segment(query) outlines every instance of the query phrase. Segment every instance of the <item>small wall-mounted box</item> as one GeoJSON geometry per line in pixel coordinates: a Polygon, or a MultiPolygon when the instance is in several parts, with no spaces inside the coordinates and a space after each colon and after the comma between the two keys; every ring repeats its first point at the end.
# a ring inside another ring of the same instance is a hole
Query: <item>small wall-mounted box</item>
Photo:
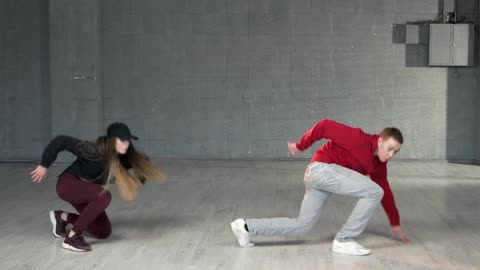
{"type": "Polygon", "coordinates": [[[408,24],[406,26],[406,38],[405,43],[408,44],[413,44],[426,45],[428,44],[429,32],[428,28],[429,29],[428,25],[408,24]]]}
{"type": "Polygon", "coordinates": [[[475,33],[473,24],[430,24],[429,58],[429,66],[470,66],[474,65],[474,45],[475,33]]]}

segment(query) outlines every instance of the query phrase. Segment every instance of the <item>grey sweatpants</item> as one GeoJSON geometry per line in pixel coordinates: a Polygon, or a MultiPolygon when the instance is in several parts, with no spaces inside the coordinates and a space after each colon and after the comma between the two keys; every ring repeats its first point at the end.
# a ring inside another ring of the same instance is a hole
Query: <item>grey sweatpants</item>
{"type": "Polygon", "coordinates": [[[381,187],[367,177],[357,172],[335,164],[331,164],[316,162],[312,162],[306,168],[304,180],[306,191],[302,203],[298,218],[287,218],[283,217],[277,218],[245,219],[250,233],[258,235],[288,235],[297,236],[306,234],[318,221],[323,207],[327,201],[331,194],[338,194],[358,197],[359,199],[350,216],[342,228],[335,237],[337,239],[345,239],[357,237],[362,233],[383,196],[383,191],[381,187]]]}

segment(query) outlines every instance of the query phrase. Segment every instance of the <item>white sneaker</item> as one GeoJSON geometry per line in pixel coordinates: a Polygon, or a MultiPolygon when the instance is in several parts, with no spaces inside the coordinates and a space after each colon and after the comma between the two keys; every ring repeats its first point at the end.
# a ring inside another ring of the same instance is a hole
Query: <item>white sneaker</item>
{"type": "Polygon", "coordinates": [[[335,238],[332,245],[332,252],[336,253],[349,255],[360,256],[367,255],[371,253],[371,250],[365,248],[353,240],[351,240],[343,242],[339,241],[335,238]]]}
{"type": "Polygon", "coordinates": [[[254,243],[250,241],[250,237],[249,232],[245,229],[245,225],[246,223],[244,219],[236,219],[236,220],[230,223],[232,231],[236,237],[240,246],[243,247],[253,247],[254,243]]]}

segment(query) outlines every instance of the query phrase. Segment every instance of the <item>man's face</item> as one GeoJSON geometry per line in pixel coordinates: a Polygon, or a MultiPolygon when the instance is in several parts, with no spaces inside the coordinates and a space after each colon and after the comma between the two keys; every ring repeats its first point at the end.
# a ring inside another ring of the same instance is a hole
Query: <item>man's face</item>
{"type": "Polygon", "coordinates": [[[386,162],[393,158],[400,150],[401,148],[401,144],[391,137],[385,140],[379,136],[378,141],[378,147],[377,154],[381,162],[386,162]]]}

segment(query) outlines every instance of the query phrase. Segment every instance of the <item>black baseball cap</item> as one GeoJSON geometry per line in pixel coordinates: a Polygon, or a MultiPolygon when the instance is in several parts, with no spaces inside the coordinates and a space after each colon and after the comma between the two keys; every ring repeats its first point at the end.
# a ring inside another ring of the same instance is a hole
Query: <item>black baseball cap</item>
{"type": "Polygon", "coordinates": [[[108,138],[117,137],[121,139],[122,140],[132,140],[130,139],[138,140],[138,137],[132,135],[127,125],[123,123],[117,122],[110,124],[107,129],[107,136],[108,138]]]}

